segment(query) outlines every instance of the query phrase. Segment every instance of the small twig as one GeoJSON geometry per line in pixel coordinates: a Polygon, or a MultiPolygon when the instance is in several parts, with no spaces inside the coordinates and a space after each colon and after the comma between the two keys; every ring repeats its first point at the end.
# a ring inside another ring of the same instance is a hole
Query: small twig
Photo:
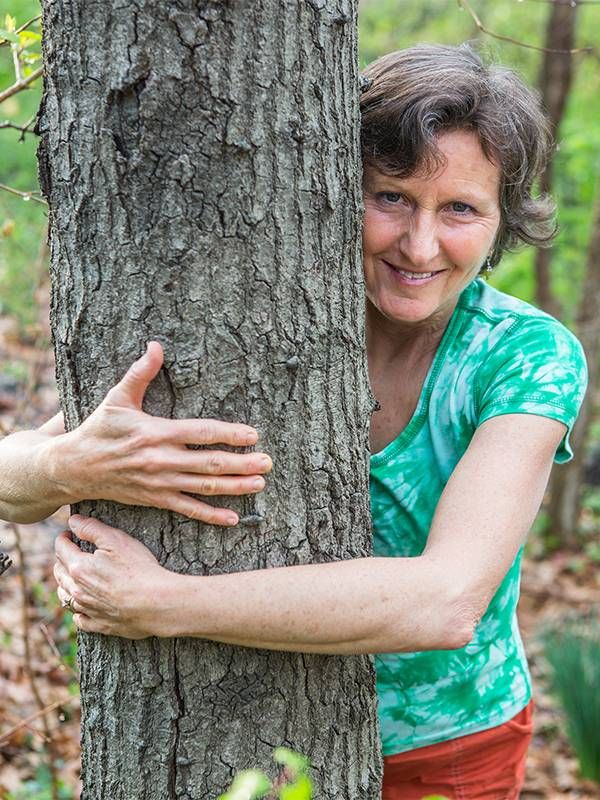
{"type": "Polygon", "coordinates": [[[28,603],[29,591],[25,565],[24,551],[22,547],[20,529],[16,523],[10,522],[10,526],[15,536],[15,544],[19,559],[19,580],[21,588],[21,601],[25,673],[28,679],[31,690],[39,710],[41,712],[44,732],[49,741],[47,748],[48,760],[48,766],[51,788],[52,800],[59,800],[59,789],[54,754],[52,734],[47,718],[47,707],[40,692],[32,662],[31,642],[29,618],[29,607],[28,603]]]}
{"type": "Polygon", "coordinates": [[[0,183],[0,190],[3,190],[20,197],[25,200],[31,200],[47,206],[47,202],[43,198],[38,196],[36,192],[23,192],[15,189],[4,184],[0,183]]]}
{"type": "Polygon", "coordinates": [[[16,725],[11,728],[0,735],[0,745],[1,745],[8,741],[13,734],[24,727],[28,727],[32,722],[41,717],[43,717],[57,708],[65,704],[60,701],[56,701],[22,720],[16,725]]]}
{"type": "Polygon", "coordinates": [[[68,671],[76,680],[79,680],[79,676],[77,673],[65,660],[57,646],[47,626],[42,621],[39,625],[41,631],[57,661],[60,669],[68,671]]]}
{"type": "Polygon", "coordinates": [[[43,67],[40,67],[29,75],[21,80],[16,82],[11,86],[2,92],[0,92],[0,103],[4,102],[7,99],[17,93],[25,89],[38,78],[43,74],[43,67]]]}
{"type": "Polygon", "coordinates": [[[42,15],[40,14],[31,18],[15,30],[17,34],[27,29],[33,24],[41,19],[42,15]]]}
{"type": "Polygon", "coordinates": [[[509,42],[525,48],[541,52],[576,55],[575,54],[585,53],[589,54],[594,52],[594,47],[577,48],[569,50],[554,49],[538,46],[525,42],[520,41],[509,36],[496,33],[485,27],[476,13],[470,4],[468,0],[457,0],[459,7],[463,8],[469,13],[478,29],[483,33],[499,40],[509,42]]]}
{"type": "Polygon", "coordinates": [[[34,727],[31,723],[25,722],[15,715],[10,713],[4,708],[3,713],[7,720],[12,721],[17,723],[16,728],[17,730],[23,727],[25,728],[33,734],[41,738],[45,742],[49,742],[44,732],[34,727]]]}
{"type": "Polygon", "coordinates": [[[19,141],[23,141],[27,133],[34,135],[34,131],[30,127],[35,121],[36,117],[34,114],[26,124],[22,125],[18,125],[9,121],[8,120],[0,123],[0,129],[13,129],[19,131],[20,133],[19,141]]]}
{"type": "MultiPolygon", "coordinates": [[[[581,5],[600,5],[600,0],[529,0],[535,2],[543,2],[547,4],[558,5],[568,5],[574,7],[581,5]]],[[[522,0],[517,1],[522,2],[522,0]]]]}
{"type": "Polygon", "coordinates": [[[22,82],[23,78],[21,67],[22,67],[20,58],[20,54],[19,45],[11,42],[11,47],[15,77],[16,82],[18,83],[22,82]]]}

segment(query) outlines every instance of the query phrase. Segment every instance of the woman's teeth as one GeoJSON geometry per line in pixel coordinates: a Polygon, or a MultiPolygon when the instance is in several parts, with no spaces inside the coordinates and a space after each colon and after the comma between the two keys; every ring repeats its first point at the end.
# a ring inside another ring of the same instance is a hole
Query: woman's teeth
{"type": "Polygon", "coordinates": [[[400,269],[396,269],[400,274],[410,279],[421,279],[428,278],[435,274],[435,272],[419,273],[410,272],[405,270],[400,269]]]}

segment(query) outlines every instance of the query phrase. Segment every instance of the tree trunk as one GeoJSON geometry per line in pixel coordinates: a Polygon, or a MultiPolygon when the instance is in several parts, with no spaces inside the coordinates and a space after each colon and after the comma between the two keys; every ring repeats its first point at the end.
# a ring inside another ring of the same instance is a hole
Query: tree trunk
{"type": "MultiPolygon", "coordinates": [[[[80,508],[141,538],[168,568],[200,575],[365,556],[370,553],[367,440],[371,403],[364,360],[363,289],[359,249],[360,208],[355,0],[190,0],[88,3],[83,0],[44,0],[45,95],[40,115],[40,178],[50,206],[53,290],[52,321],[61,396],[69,428],[81,423],[152,337],[164,343],[167,365],[148,393],[146,411],[175,418],[209,416],[250,422],[262,432],[261,446],[271,454],[276,468],[264,495],[230,501],[248,521],[231,530],[215,529],[156,510],[86,502],[80,508]]],[[[125,640],[82,634],[79,644],[82,700],[83,794],[85,800],[196,800],[218,796],[241,767],[269,767],[271,748],[282,743],[311,757],[318,798],[379,798],[380,763],[373,670],[369,657],[331,657],[252,650],[193,640],[125,640]]]]}
{"type": "MultiPolygon", "coordinates": [[[[574,49],[577,5],[553,3],[549,15],[544,45],[547,49],[543,56],[539,80],[539,86],[543,103],[549,117],[553,138],[558,141],[559,131],[571,86],[573,71],[573,56],[568,51],[574,49]]],[[[536,286],[536,301],[539,307],[559,318],[561,312],[560,305],[553,294],[551,284],[551,250],[540,248],[536,254],[535,264],[536,286]]],[[[553,164],[551,159],[540,180],[540,191],[545,194],[552,192],[553,178],[553,164]]]]}
{"type": "Polygon", "coordinates": [[[594,401],[598,386],[600,358],[600,317],[597,306],[600,293],[600,193],[599,193],[593,222],[581,300],[577,318],[576,329],[587,358],[589,374],[588,391],[572,435],[572,442],[574,457],[568,464],[555,468],[552,475],[549,511],[553,533],[566,545],[573,546],[577,545],[577,531],[581,502],[581,486],[585,457],[584,447],[587,439],[594,408],[594,401]]]}

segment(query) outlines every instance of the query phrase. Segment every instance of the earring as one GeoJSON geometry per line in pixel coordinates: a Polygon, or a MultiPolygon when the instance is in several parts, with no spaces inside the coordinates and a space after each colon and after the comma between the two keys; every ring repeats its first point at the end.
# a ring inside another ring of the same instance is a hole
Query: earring
{"type": "Polygon", "coordinates": [[[493,267],[490,256],[487,256],[480,270],[480,274],[481,274],[483,278],[487,279],[493,271],[493,267]]]}

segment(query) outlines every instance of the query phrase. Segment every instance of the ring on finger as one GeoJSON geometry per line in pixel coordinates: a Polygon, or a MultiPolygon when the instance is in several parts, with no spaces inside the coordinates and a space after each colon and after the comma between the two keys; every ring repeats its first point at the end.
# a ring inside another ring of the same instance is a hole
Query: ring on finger
{"type": "Polygon", "coordinates": [[[61,601],[61,607],[67,609],[73,613],[76,613],[74,606],[73,596],[67,596],[66,598],[61,601]]]}

